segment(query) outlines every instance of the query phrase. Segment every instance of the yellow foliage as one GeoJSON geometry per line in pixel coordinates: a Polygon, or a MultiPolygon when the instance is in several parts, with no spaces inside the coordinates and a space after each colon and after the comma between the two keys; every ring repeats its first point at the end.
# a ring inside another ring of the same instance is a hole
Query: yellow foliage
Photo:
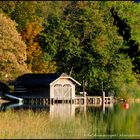
{"type": "Polygon", "coordinates": [[[27,45],[27,63],[28,67],[32,72],[36,73],[40,72],[38,73],[46,73],[55,72],[56,70],[55,62],[47,62],[43,59],[44,53],[42,49],[39,45],[37,37],[40,32],[42,31],[43,27],[38,24],[38,23],[33,22],[31,23],[26,27],[22,33],[22,36],[24,40],[27,45]]]}
{"type": "Polygon", "coordinates": [[[27,72],[30,72],[27,68],[25,61],[26,59],[26,45],[22,40],[21,36],[19,34],[16,29],[16,23],[9,18],[4,15],[5,14],[0,13],[0,76],[1,80],[5,80],[5,81],[9,80],[13,80],[14,79],[18,76],[27,72]]]}
{"type": "Polygon", "coordinates": [[[34,22],[31,23],[30,22],[24,30],[23,29],[22,35],[21,33],[23,40],[27,43],[25,44],[29,44],[33,43],[34,38],[43,30],[43,27],[38,24],[34,22]]]}

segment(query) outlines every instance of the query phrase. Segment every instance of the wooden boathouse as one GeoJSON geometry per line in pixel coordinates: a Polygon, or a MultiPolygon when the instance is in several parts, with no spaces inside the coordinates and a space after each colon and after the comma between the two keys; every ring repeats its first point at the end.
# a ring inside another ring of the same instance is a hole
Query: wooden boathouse
{"type": "Polygon", "coordinates": [[[18,97],[22,98],[25,100],[31,100],[35,101],[36,100],[40,100],[48,102],[55,102],[55,101],[59,102],[66,101],[70,101],[74,102],[75,96],[75,86],[76,84],[80,86],[81,84],[74,79],[70,76],[65,73],[52,73],[50,74],[25,74],[17,78],[14,83],[14,91],[15,89],[14,95],[18,97]]]}
{"type": "Polygon", "coordinates": [[[53,73],[49,74],[25,74],[17,78],[14,83],[14,93],[12,93],[12,95],[18,98],[22,98],[24,101],[25,102],[31,104],[44,104],[63,103],[70,103],[78,105],[85,105],[92,106],[96,105],[100,106],[103,104],[107,104],[105,105],[112,104],[113,102],[113,98],[111,97],[105,97],[105,95],[101,96],[86,96],[86,94],[82,94],[85,96],[79,96],[75,94],[75,86],[78,85],[80,86],[81,84],[70,76],[65,73],[53,73]]]}

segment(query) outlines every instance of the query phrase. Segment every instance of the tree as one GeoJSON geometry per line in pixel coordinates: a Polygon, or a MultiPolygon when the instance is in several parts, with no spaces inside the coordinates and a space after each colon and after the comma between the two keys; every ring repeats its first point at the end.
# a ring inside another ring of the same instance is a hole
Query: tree
{"type": "Polygon", "coordinates": [[[115,24],[118,28],[118,32],[123,38],[125,46],[126,45],[130,47],[123,49],[122,48],[122,52],[126,54],[128,54],[132,61],[134,66],[133,69],[135,72],[139,74],[140,72],[140,50],[139,46],[140,40],[138,28],[140,27],[139,20],[140,20],[139,16],[140,12],[140,5],[131,1],[129,2],[118,2],[114,3],[113,7],[111,9],[112,16],[114,17],[114,26],[115,24]]]}
{"type": "Polygon", "coordinates": [[[45,61],[44,57],[44,53],[42,49],[39,45],[38,40],[38,35],[43,29],[43,28],[39,23],[33,22],[31,24],[30,22],[24,30],[23,30],[21,35],[27,46],[27,60],[26,62],[28,67],[31,71],[35,73],[36,72],[42,73],[46,73],[55,72],[56,66],[55,67],[55,62],[53,62],[45,61]]]}
{"type": "Polygon", "coordinates": [[[46,58],[49,59],[57,61],[58,71],[62,72],[66,72],[70,74],[78,80],[82,82],[84,79],[86,82],[86,87],[89,92],[93,94],[101,92],[101,87],[102,81],[104,84],[104,89],[107,93],[112,90],[116,93],[121,91],[122,87],[126,87],[126,80],[133,82],[134,78],[132,71],[132,64],[130,59],[126,54],[120,53],[120,49],[128,47],[123,44],[123,39],[117,32],[117,28],[113,24],[113,19],[110,10],[110,5],[106,7],[106,2],[86,2],[71,2],[65,9],[61,16],[57,15],[50,15],[47,19],[45,26],[45,28],[41,33],[40,40],[40,44],[47,54],[46,58]]]}
{"type": "Polygon", "coordinates": [[[26,46],[24,42],[22,41],[21,37],[17,31],[16,28],[16,23],[6,16],[4,14],[0,13],[0,27],[1,25],[0,32],[0,49],[0,74],[1,80],[12,80],[18,76],[24,73],[29,72],[29,70],[28,70],[25,62],[26,58],[26,46]]]}
{"type": "Polygon", "coordinates": [[[69,3],[69,1],[38,1],[37,4],[36,13],[38,16],[44,18],[42,19],[46,19],[48,16],[48,15],[52,14],[56,14],[59,15],[63,13],[63,11],[65,8],[69,3]]]}
{"type": "Polygon", "coordinates": [[[69,2],[67,1],[64,2],[60,1],[0,1],[0,11],[2,11],[10,17],[11,17],[11,19],[16,21],[17,24],[18,22],[18,26],[17,28],[20,33],[30,22],[36,22],[36,21],[41,24],[42,24],[43,20],[48,17],[49,13],[50,14],[56,13],[59,14],[63,12],[63,10],[69,2]]]}
{"type": "Polygon", "coordinates": [[[39,17],[37,17],[35,13],[36,11],[36,4],[38,4],[34,1],[21,1],[17,2],[15,9],[12,13],[11,15],[11,19],[16,21],[16,24],[17,22],[19,26],[16,28],[20,31],[21,31],[25,28],[28,23],[33,21],[40,20],[39,17]]]}
{"type": "Polygon", "coordinates": [[[0,10],[5,13],[6,13],[9,17],[14,10],[15,10],[16,2],[14,1],[0,1],[0,10]]]}

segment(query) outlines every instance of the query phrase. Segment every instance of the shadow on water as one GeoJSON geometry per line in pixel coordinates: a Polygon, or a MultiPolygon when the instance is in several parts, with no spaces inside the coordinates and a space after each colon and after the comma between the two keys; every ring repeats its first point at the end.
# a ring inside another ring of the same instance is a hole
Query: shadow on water
{"type": "Polygon", "coordinates": [[[73,104],[50,104],[46,105],[40,104],[30,104],[16,103],[8,102],[10,103],[6,103],[0,104],[0,111],[3,111],[4,112],[10,109],[15,111],[26,110],[32,110],[34,112],[40,112],[44,111],[49,113],[51,117],[52,118],[57,116],[58,117],[68,118],[76,116],[75,115],[75,105],[73,104]]]}
{"type": "Polygon", "coordinates": [[[7,111],[8,109],[12,109],[16,111],[21,110],[25,110],[29,109],[33,111],[33,112],[38,111],[43,111],[43,110],[47,111],[49,107],[48,105],[43,106],[45,105],[35,104],[36,105],[32,104],[27,104],[21,103],[7,102],[9,103],[4,103],[0,104],[0,111],[7,111]]]}

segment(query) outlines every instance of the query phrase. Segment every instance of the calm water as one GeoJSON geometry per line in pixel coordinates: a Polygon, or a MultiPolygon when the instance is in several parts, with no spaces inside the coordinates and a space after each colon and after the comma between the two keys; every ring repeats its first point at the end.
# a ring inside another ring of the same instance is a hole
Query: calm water
{"type": "MultiPolygon", "coordinates": [[[[81,127],[83,127],[84,131],[78,131],[77,134],[76,138],[78,138],[78,135],[84,139],[85,138],[93,139],[94,138],[111,138],[109,139],[115,138],[119,138],[123,139],[124,138],[135,139],[140,138],[140,104],[138,103],[133,103],[129,104],[119,103],[120,104],[116,104],[109,107],[91,107],[77,106],[69,104],[55,104],[50,106],[36,105],[28,106],[30,105],[10,104],[2,104],[0,108],[1,112],[5,112],[10,109],[15,109],[14,113],[20,112],[20,110],[34,110],[32,111],[36,114],[40,114],[42,112],[47,112],[49,113],[45,113],[50,116],[50,118],[55,120],[56,117],[59,117],[62,122],[65,120],[69,121],[69,120],[73,119],[74,120],[80,120],[81,122],[80,128],[81,127]]],[[[73,133],[74,129],[73,131],[67,131],[67,134],[68,133],[73,133]]],[[[69,138],[71,138],[72,134],[69,134],[69,138]]],[[[63,132],[66,133],[66,131],[63,132]]]]}

